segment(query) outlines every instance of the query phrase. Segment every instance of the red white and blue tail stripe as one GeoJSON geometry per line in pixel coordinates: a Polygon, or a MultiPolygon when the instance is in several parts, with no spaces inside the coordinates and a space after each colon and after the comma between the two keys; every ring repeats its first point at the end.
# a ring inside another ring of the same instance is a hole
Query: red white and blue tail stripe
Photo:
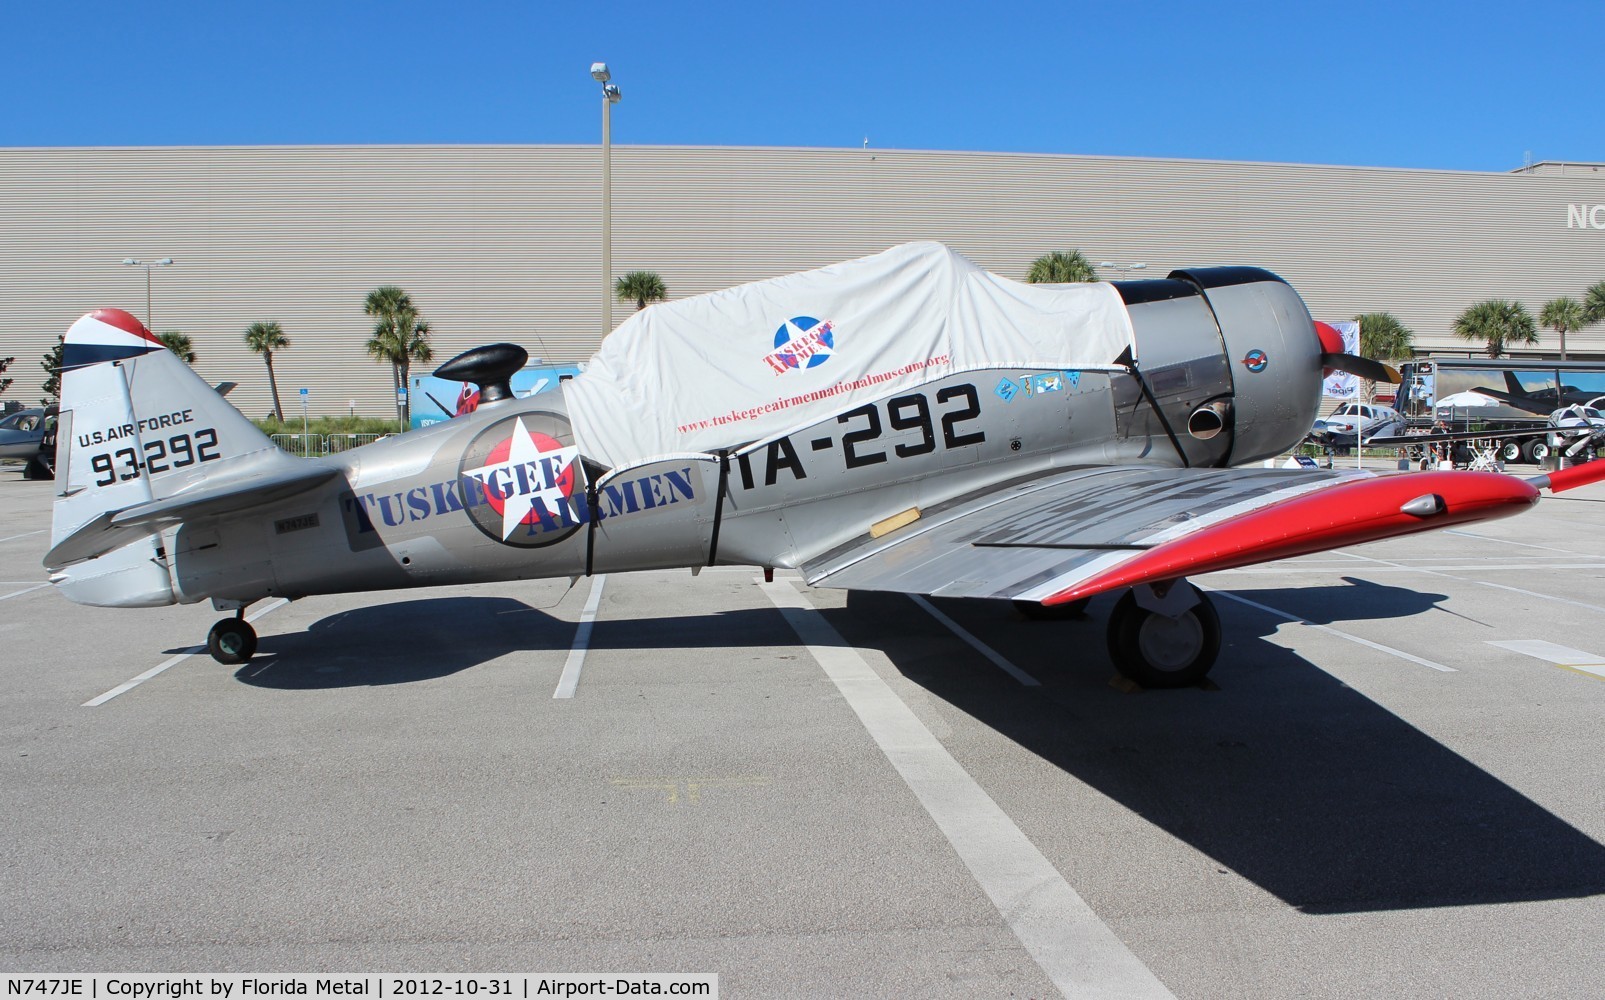
{"type": "Polygon", "coordinates": [[[62,372],[70,372],[100,363],[126,360],[165,349],[161,342],[134,316],[122,309],[108,308],[94,311],[82,317],[70,327],[64,342],[62,372]]]}

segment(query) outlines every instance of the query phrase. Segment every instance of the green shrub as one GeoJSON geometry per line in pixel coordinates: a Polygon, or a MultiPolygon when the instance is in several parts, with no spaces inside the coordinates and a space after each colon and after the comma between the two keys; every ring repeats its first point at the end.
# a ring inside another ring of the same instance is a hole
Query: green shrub
{"type": "MultiPolygon", "coordinates": [[[[386,419],[356,416],[327,416],[308,420],[304,432],[317,435],[350,434],[372,434],[379,435],[395,433],[398,425],[394,419],[386,419]]],[[[269,434],[303,434],[303,425],[300,419],[287,420],[282,423],[269,419],[253,421],[263,432],[269,434]]]]}

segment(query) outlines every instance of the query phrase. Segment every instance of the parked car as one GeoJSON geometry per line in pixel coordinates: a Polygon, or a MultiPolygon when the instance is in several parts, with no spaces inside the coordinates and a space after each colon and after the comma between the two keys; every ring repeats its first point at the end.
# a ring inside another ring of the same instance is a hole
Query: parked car
{"type": "Polygon", "coordinates": [[[39,450],[30,461],[23,475],[35,479],[55,479],[57,443],[57,430],[59,410],[57,406],[53,405],[45,409],[43,420],[44,432],[41,439],[39,450]]]}
{"type": "Polygon", "coordinates": [[[19,410],[0,419],[0,458],[31,459],[37,454],[44,430],[44,408],[32,408],[19,410]]]}

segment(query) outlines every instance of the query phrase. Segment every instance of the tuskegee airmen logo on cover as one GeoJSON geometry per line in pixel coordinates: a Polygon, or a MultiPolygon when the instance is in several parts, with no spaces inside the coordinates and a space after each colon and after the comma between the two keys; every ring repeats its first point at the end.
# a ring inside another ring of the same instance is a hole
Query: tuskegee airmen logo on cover
{"type": "Polygon", "coordinates": [[[774,350],[763,358],[764,362],[776,376],[790,371],[815,368],[829,360],[833,355],[835,347],[835,324],[831,321],[824,321],[808,316],[798,316],[788,320],[779,327],[774,336],[774,350]]]}

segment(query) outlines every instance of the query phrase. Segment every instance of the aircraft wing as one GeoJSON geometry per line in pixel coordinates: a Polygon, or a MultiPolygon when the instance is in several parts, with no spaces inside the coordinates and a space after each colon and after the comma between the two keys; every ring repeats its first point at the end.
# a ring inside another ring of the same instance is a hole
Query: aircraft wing
{"type": "Polygon", "coordinates": [[[122,509],[106,511],[62,539],[45,555],[44,564],[53,569],[102,554],[167,524],[238,513],[315,488],[340,476],[342,470],[301,459],[251,466],[227,475],[213,475],[196,488],[122,509]]]}
{"type": "Polygon", "coordinates": [[[1080,468],[993,488],[920,513],[917,520],[877,538],[859,538],[801,566],[806,582],[821,587],[1064,603],[1133,584],[1163,581],[1520,512],[1538,499],[1538,488],[1564,489],[1605,478],[1605,461],[1528,481],[1500,474],[1450,471],[1391,474],[1265,469],[1080,468]]]}
{"type": "Polygon", "coordinates": [[[1424,433],[1366,437],[1365,442],[1366,446],[1387,447],[1404,447],[1450,441],[1483,440],[1506,440],[1514,438],[1541,436],[1556,431],[1555,427],[1545,424],[1525,429],[1466,431],[1432,431],[1424,433]]]}

